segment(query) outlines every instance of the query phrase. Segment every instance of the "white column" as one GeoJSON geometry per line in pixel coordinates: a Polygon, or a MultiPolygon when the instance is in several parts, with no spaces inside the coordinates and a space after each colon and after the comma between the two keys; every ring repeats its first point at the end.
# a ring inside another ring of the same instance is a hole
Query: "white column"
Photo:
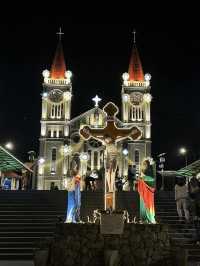
{"type": "MultiPolygon", "coordinates": [[[[39,174],[38,175],[37,180],[37,189],[40,190],[44,190],[44,176],[39,174]]],[[[39,169],[38,174],[39,173],[41,173],[39,171],[40,171],[39,169]]]]}
{"type": "Polygon", "coordinates": [[[65,111],[65,118],[66,120],[70,120],[71,112],[70,113],[71,109],[71,96],[70,99],[65,101],[65,105],[64,103],[65,109],[64,107],[65,111]]]}
{"type": "Polygon", "coordinates": [[[128,122],[129,118],[129,117],[128,102],[123,102],[123,118],[124,122],[128,122]]]}
{"type": "Polygon", "coordinates": [[[69,128],[66,124],[64,127],[64,136],[69,136],[69,128]]]}
{"type": "Polygon", "coordinates": [[[91,151],[91,170],[95,169],[94,168],[94,151],[91,151]]]}
{"type": "Polygon", "coordinates": [[[42,98],[42,119],[46,119],[47,117],[47,100],[44,98],[42,98]]]}
{"type": "Polygon", "coordinates": [[[150,103],[146,103],[145,106],[145,110],[146,108],[145,113],[145,118],[147,122],[150,122],[150,118],[151,120],[150,115],[150,103]]]}
{"type": "Polygon", "coordinates": [[[146,124],[145,129],[145,137],[148,139],[152,138],[151,137],[151,125],[150,124],[146,124]]]}
{"type": "Polygon", "coordinates": [[[42,122],[41,123],[41,136],[45,136],[46,134],[46,124],[42,122]]]}
{"type": "Polygon", "coordinates": [[[67,173],[67,157],[64,156],[63,163],[63,175],[66,175],[67,173]]]}
{"type": "Polygon", "coordinates": [[[98,153],[97,157],[98,155],[97,160],[97,168],[99,171],[100,167],[100,151],[98,151],[98,153]]]}

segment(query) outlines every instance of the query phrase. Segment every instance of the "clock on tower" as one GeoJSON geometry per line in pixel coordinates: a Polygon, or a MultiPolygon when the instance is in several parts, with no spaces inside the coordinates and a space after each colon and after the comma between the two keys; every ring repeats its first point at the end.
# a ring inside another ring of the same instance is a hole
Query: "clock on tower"
{"type": "Polygon", "coordinates": [[[55,89],[50,92],[49,99],[53,102],[58,102],[62,101],[63,97],[63,95],[62,91],[58,89],[55,89]]]}

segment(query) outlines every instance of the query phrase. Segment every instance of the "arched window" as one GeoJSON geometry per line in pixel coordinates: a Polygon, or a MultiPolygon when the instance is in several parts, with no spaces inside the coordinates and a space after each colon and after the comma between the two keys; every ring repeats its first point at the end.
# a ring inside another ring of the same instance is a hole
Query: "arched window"
{"type": "Polygon", "coordinates": [[[58,107],[57,109],[57,104],[55,107],[55,117],[57,117],[58,116],[57,111],[58,107]]]}
{"type": "Polygon", "coordinates": [[[51,114],[52,117],[56,116],[55,115],[55,107],[56,106],[52,105],[51,114]]]}
{"type": "Polygon", "coordinates": [[[138,164],[140,163],[140,155],[139,150],[135,150],[135,163],[138,164]]]}
{"type": "Polygon", "coordinates": [[[60,115],[61,109],[61,105],[58,105],[58,113],[57,117],[60,118],[61,114],[60,115]]]}
{"type": "Polygon", "coordinates": [[[51,159],[51,174],[54,175],[56,174],[56,162],[57,152],[56,148],[52,148],[52,152],[51,157],[52,161],[51,159]]]}
{"type": "Polygon", "coordinates": [[[130,110],[130,116],[132,121],[142,121],[143,119],[143,109],[142,105],[138,105],[136,106],[137,105],[133,106],[132,107],[130,110]]]}
{"type": "Polygon", "coordinates": [[[56,161],[56,148],[53,148],[52,151],[52,161],[56,161]]]}
{"type": "Polygon", "coordinates": [[[61,105],[61,116],[63,116],[63,102],[61,105]]]}
{"type": "Polygon", "coordinates": [[[95,170],[97,168],[98,160],[98,152],[96,151],[94,151],[94,165],[93,163],[95,170]]]}

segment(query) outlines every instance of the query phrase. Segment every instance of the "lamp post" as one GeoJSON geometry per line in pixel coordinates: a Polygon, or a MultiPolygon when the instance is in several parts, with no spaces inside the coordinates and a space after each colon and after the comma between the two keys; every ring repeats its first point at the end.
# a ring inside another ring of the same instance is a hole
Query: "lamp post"
{"type": "Polygon", "coordinates": [[[187,162],[187,149],[183,147],[179,149],[179,153],[185,157],[185,165],[186,167],[188,163],[187,162]]]}
{"type": "Polygon", "coordinates": [[[124,148],[122,151],[122,152],[124,156],[123,171],[123,176],[127,176],[128,172],[128,169],[127,160],[129,152],[127,148],[124,148]]]}
{"type": "Polygon", "coordinates": [[[164,169],[165,157],[164,157],[166,153],[163,153],[158,155],[159,159],[159,167],[161,170],[162,181],[161,186],[161,190],[164,190],[164,169]]]}
{"type": "Polygon", "coordinates": [[[39,157],[37,163],[38,161],[38,175],[39,173],[37,184],[37,189],[40,190],[44,189],[44,182],[43,178],[44,170],[45,158],[41,157],[39,157]]]}
{"type": "Polygon", "coordinates": [[[64,155],[64,163],[63,174],[68,176],[69,174],[70,176],[70,156],[72,153],[72,149],[71,145],[66,145],[68,144],[64,145],[63,149],[64,155]]]}

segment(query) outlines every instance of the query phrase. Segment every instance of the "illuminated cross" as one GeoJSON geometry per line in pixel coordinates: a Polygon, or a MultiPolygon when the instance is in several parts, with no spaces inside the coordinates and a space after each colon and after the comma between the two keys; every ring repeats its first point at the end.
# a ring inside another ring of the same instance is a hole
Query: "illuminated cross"
{"type": "Polygon", "coordinates": [[[108,186],[106,186],[106,181],[108,177],[111,180],[115,179],[116,171],[116,159],[117,153],[113,150],[117,150],[116,146],[117,142],[125,139],[129,139],[134,141],[139,139],[142,137],[142,133],[140,129],[135,126],[132,126],[128,128],[120,128],[116,126],[115,122],[116,118],[116,114],[117,114],[119,110],[117,106],[111,102],[109,102],[104,106],[103,110],[106,114],[106,123],[104,128],[93,128],[86,125],[81,128],[79,132],[83,139],[88,140],[91,138],[94,138],[100,141],[105,146],[107,155],[107,160],[106,164],[108,165],[108,169],[106,169],[105,176],[106,180],[105,181],[104,195],[105,203],[105,210],[111,207],[114,211],[115,207],[115,188],[114,186],[115,182],[109,183],[112,184],[112,189],[109,190],[108,186]],[[114,160],[112,159],[114,154],[114,160]]]}
{"type": "Polygon", "coordinates": [[[134,43],[136,43],[136,30],[134,29],[132,33],[133,33],[134,37],[134,43]]]}
{"type": "Polygon", "coordinates": [[[61,40],[62,36],[63,34],[64,36],[64,34],[61,29],[61,28],[60,26],[59,30],[60,31],[55,34],[59,35],[59,40],[61,40]]]}
{"type": "Polygon", "coordinates": [[[97,96],[99,95],[97,95],[92,99],[95,103],[95,107],[98,107],[99,105],[99,103],[102,99],[97,96]]]}

